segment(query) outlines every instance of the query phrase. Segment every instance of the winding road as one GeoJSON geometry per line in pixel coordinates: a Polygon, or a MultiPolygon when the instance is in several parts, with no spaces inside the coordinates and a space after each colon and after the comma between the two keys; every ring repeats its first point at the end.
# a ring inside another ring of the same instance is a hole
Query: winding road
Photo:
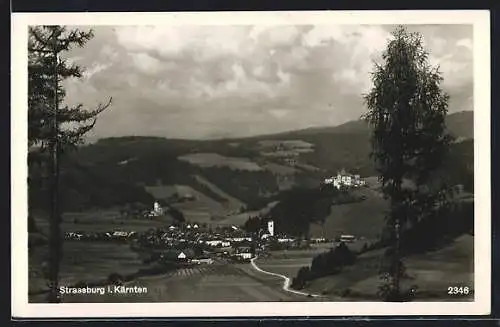
{"type": "Polygon", "coordinates": [[[253,257],[250,262],[253,268],[259,272],[262,273],[282,278],[284,280],[282,288],[284,291],[292,293],[299,295],[311,297],[321,297],[321,295],[309,293],[307,293],[295,290],[290,288],[291,281],[289,277],[280,274],[267,271],[264,270],[257,266],[258,265],[254,262],[257,258],[258,257],[253,257]]]}

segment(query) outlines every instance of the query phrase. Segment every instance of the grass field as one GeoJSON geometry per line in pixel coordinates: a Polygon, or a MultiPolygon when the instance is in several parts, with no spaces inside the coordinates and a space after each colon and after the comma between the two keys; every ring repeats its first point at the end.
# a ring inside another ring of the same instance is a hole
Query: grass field
{"type": "Polygon", "coordinates": [[[378,237],[382,230],[385,222],[385,213],[388,208],[388,202],[382,198],[378,192],[370,188],[362,188],[355,191],[357,195],[366,196],[366,200],[358,202],[331,206],[331,213],[326,218],[323,224],[311,224],[310,233],[311,237],[320,237],[333,238],[341,234],[349,234],[369,239],[373,239],[378,237]]]}
{"type": "Polygon", "coordinates": [[[284,275],[290,278],[294,278],[296,276],[299,269],[304,266],[310,266],[313,258],[319,254],[328,251],[332,246],[331,242],[330,244],[320,244],[312,246],[310,249],[298,249],[278,251],[270,251],[271,256],[259,258],[254,262],[263,270],[284,275]]]}
{"type": "Polygon", "coordinates": [[[194,153],[181,156],[177,159],[184,161],[191,163],[189,164],[197,165],[201,167],[226,167],[237,170],[259,171],[264,170],[260,166],[246,158],[242,158],[230,157],[223,156],[216,153],[194,153]]]}
{"type": "MultiPolygon", "coordinates": [[[[105,280],[112,273],[118,273],[122,275],[132,274],[144,267],[137,253],[133,252],[127,244],[120,244],[109,242],[89,242],[67,241],[63,247],[63,258],[61,264],[60,273],[61,279],[60,284],[70,286],[80,282],[95,282],[101,280],[105,280]]],[[[29,259],[29,263],[31,274],[29,279],[30,293],[46,289],[42,273],[43,269],[43,262],[47,259],[48,251],[47,246],[38,247],[34,253],[30,253],[29,259]]]]}
{"type": "Polygon", "coordinates": [[[244,206],[244,203],[238,199],[237,199],[223,191],[218,187],[203,177],[198,175],[194,176],[197,182],[205,186],[220,197],[226,200],[225,207],[232,211],[237,210],[243,206],[244,206]]]}
{"type": "Polygon", "coordinates": [[[237,214],[227,216],[226,218],[217,221],[216,223],[219,225],[223,225],[228,226],[230,225],[241,226],[251,217],[253,217],[259,215],[264,215],[268,213],[273,206],[277,204],[277,203],[278,202],[275,201],[271,202],[265,207],[260,210],[249,211],[237,214]]]}
{"type": "MultiPolygon", "coordinates": [[[[64,213],[62,216],[62,222],[61,227],[63,232],[73,232],[77,231],[84,232],[103,232],[119,230],[130,231],[135,231],[139,232],[147,230],[151,228],[164,227],[172,223],[173,219],[170,216],[156,217],[152,219],[142,218],[125,218],[120,216],[118,211],[108,210],[100,210],[98,211],[93,211],[69,213],[64,213]]],[[[38,217],[36,219],[37,228],[46,234],[48,232],[49,220],[38,217]]]]}
{"type": "Polygon", "coordinates": [[[125,285],[130,286],[147,287],[147,293],[141,294],[112,294],[108,293],[104,295],[68,295],[63,298],[63,302],[111,303],[124,302],[263,302],[294,301],[310,301],[314,299],[289,293],[282,290],[282,281],[278,278],[262,274],[254,270],[249,264],[235,265],[221,265],[217,264],[198,268],[181,270],[173,274],[166,274],[139,278],[125,285]]]}
{"type": "Polygon", "coordinates": [[[188,194],[194,197],[195,200],[172,204],[176,208],[180,210],[184,215],[186,220],[199,222],[200,223],[210,223],[212,215],[217,216],[226,216],[230,210],[218,202],[202,193],[195,190],[191,187],[186,185],[165,185],[161,186],[149,186],[145,189],[156,198],[161,199],[167,199],[175,193],[182,195],[186,195],[188,194]]]}
{"type": "MultiPolygon", "coordinates": [[[[403,287],[408,288],[413,285],[418,285],[418,292],[424,298],[434,298],[446,301],[455,301],[461,298],[450,298],[446,292],[448,286],[466,286],[473,290],[474,273],[473,260],[473,237],[469,235],[456,238],[455,242],[439,250],[409,257],[404,260],[410,278],[402,280],[403,287]]],[[[381,282],[379,275],[379,268],[384,249],[371,251],[359,256],[356,264],[343,270],[340,274],[326,277],[311,281],[306,289],[311,292],[326,293],[337,295],[347,289],[356,294],[362,299],[376,298],[377,289],[381,282]]],[[[461,299],[470,301],[471,297],[461,299]]]]}
{"type": "Polygon", "coordinates": [[[292,167],[278,164],[274,163],[268,163],[262,166],[262,167],[267,170],[275,174],[284,175],[288,175],[293,174],[298,172],[300,171],[292,167]]]}

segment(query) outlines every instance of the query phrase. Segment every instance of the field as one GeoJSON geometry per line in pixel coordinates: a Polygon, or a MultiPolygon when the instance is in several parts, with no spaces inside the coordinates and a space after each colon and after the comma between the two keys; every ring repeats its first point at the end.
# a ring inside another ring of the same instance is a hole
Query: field
{"type": "Polygon", "coordinates": [[[195,153],[184,155],[179,157],[179,160],[186,161],[193,165],[197,165],[201,167],[218,167],[223,166],[233,169],[237,170],[260,171],[263,169],[260,166],[246,158],[242,158],[230,157],[223,156],[216,153],[195,153]]]}
{"type": "Polygon", "coordinates": [[[356,195],[366,196],[365,201],[331,206],[331,213],[325,220],[323,224],[312,224],[310,231],[311,237],[325,237],[330,239],[334,238],[340,234],[349,234],[368,239],[375,239],[380,233],[383,227],[385,219],[385,212],[388,208],[388,204],[377,191],[370,188],[362,188],[356,191],[356,195]]]}
{"type": "Polygon", "coordinates": [[[328,251],[332,246],[331,242],[328,244],[322,244],[314,245],[308,249],[300,249],[277,251],[271,251],[269,257],[258,258],[255,263],[263,270],[284,275],[290,278],[295,277],[299,269],[304,266],[310,266],[313,258],[319,254],[328,251]]]}
{"type": "MultiPolygon", "coordinates": [[[[143,218],[127,218],[121,217],[118,211],[108,210],[97,210],[95,211],[69,213],[64,213],[62,216],[62,222],[61,227],[63,232],[103,232],[119,230],[130,231],[135,231],[139,232],[158,227],[164,227],[173,221],[169,216],[157,217],[151,219],[143,218]]],[[[43,218],[37,218],[36,223],[38,228],[47,234],[48,228],[48,220],[43,218]]]]}
{"type": "Polygon", "coordinates": [[[294,174],[300,171],[292,167],[278,164],[274,163],[268,163],[262,166],[262,167],[267,170],[275,174],[283,175],[287,175],[294,174]]]}
{"type": "MultiPolygon", "coordinates": [[[[417,284],[419,295],[424,299],[436,298],[447,301],[462,300],[466,298],[450,298],[446,293],[448,286],[466,286],[473,290],[474,273],[473,260],[473,236],[468,235],[457,238],[455,242],[439,250],[409,257],[405,259],[409,278],[402,280],[403,287],[407,288],[417,284]]],[[[384,249],[368,252],[358,257],[357,263],[353,266],[347,268],[337,275],[321,278],[310,282],[306,289],[311,292],[324,293],[337,295],[348,288],[353,295],[351,299],[376,299],[377,289],[381,282],[378,274],[381,260],[384,249]]],[[[465,300],[470,300],[470,296],[465,300]]]]}
{"type": "Polygon", "coordinates": [[[176,208],[180,210],[184,215],[186,220],[191,221],[196,221],[200,223],[210,223],[212,215],[217,216],[225,216],[231,211],[220,203],[202,193],[195,190],[191,187],[186,185],[165,185],[163,186],[150,186],[146,187],[146,190],[158,199],[166,199],[170,197],[175,193],[177,193],[182,196],[189,195],[193,196],[195,200],[172,204],[176,208]]]}
{"type": "MultiPolygon", "coordinates": [[[[69,286],[79,282],[94,282],[107,279],[110,273],[119,273],[123,275],[134,273],[144,267],[138,255],[130,249],[129,245],[106,242],[89,242],[67,241],[64,245],[60,272],[61,280],[61,285],[65,285],[69,286]]],[[[30,253],[29,260],[30,270],[31,274],[29,280],[30,293],[39,291],[45,289],[45,282],[42,274],[44,263],[48,250],[46,246],[36,248],[36,252],[30,253]]]]}
{"type": "Polygon", "coordinates": [[[314,299],[289,293],[282,290],[282,281],[278,278],[262,274],[254,270],[249,264],[235,265],[218,264],[183,269],[167,274],[139,278],[125,285],[130,286],[147,287],[147,293],[139,294],[114,294],[108,293],[104,295],[68,295],[63,298],[63,302],[99,302],[103,303],[124,302],[254,302],[303,301],[310,301],[314,299]]]}
{"type": "Polygon", "coordinates": [[[194,176],[198,183],[199,183],[205,186],[211,190],[212,192],[216,194],[221,198],[225,199],[225,207],[232,211],[237,210],[243,206],[244,206],[244,203],[230,195],[221,190],[221,189],[204,178],[201,176],[197,175],[195,176],[194,176]]]}

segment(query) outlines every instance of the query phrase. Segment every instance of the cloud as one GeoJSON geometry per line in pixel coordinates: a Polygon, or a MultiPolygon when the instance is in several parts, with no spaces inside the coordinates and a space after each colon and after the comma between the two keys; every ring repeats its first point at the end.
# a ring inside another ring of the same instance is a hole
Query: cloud
{"type": "MultiPolygon", "coordinates": [[[[365,111],[361,97],[371,86],[369,75],[375,61],[380,61],[392,28],[388,26],[342,25],[301,26],[120,26],[95,28],[95,38],[84,47],[72,50],[66,57],[87,68],[83,79],[66,81],[68,103],[83,103],[91,107],[113,95],[114,105],[101,116],[96,127],[92,132],[94,137],[128,135],[153,135],[181,138],[228,137],[247,136],[257,133],[269,133],[312,126],[335,125],[357,118],[365,111]]],[[[470,106],[472,94],[472,27],[441,25],[409,26],[409,30],[422,32],[432,64],[439,64],[444,77],[443,86],[451,96],[450,110],[459,110],[470,106]]]]}
{"type": "Polygon", "coordinates": [[[459,47],[464,47],[469,50],[472,50],[473,48],[472,40],[469,38],[465,38],[457,41],[456,44],[459,47]]]}

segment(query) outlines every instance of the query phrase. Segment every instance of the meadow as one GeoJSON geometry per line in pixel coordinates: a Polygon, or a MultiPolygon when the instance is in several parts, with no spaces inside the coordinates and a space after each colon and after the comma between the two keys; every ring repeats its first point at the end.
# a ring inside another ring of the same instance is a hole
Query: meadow
{"type": "Polygon", "coordinates": [[[388,208],[388,202],[382,198],[381,194],[369,187],[367,188],[361,188],[355,191],[356,196],[364,196],[365,200],[351,203],[332,205],[330,213],[322,223],[312,223],[310,229],[310,235],[313,237],[323,237],[332,239],[342,234],[350,234],[360,238],[371,239],[376,239],[381,232],[385,223],[385,213],[388,208]]]}
{"type": "MultiPolygon", "coordinates": [[[[474,289],[473,244],[473,236],[465,235],[458,238],[452,243],[438,250],[416,255],[409,256],[403,260],[407,268],[408,277],[402,280],[402,287],[407,290],[414,285],[418,286],[416,298],[424,300],[435,299],[442,301],[471,300],[473,291],[467,296],[461,296],[449,297],[446,290],[450,286],[465,286],[472,290],[474,289]]],[[[335,296],[346,294],[345,300],[378,300],[376,293],[381,282],[379,271],[385,248],[367,252],[359,256],[355,264],[346,268],[338,274],[317,279],[309,282],[306,286],[307,291],[328,294],[335,296]]]]}
{"type": "Polygon", "coordinates": [[[178,159],[182,161],[186,161],[193,165],[197,165],[201,167],[226,167],[237,170],[260,171],[263,169],[260,166],[246,158],[240,157],[228,157],[215,153],[194,153],[181,156],[178,159]]]}
{"type": "Polygon", "coordinates": [[[328,251],[333,246],[332,243],[326,243],[322,244],[313,244],[309,249],[295,249],[275,251],[270,251],[270,256],[258,258],[255,262],[262,270],[280,274],[292,278],[296,276],[299,269],[304,266],[310,266],[313,258],[319,254],[328,251]]]}
{"type": "Polygon", "coordinates": [[[303,296],[297,296],[282,290],[282,281],[278,278],[262,274],[254,270],[249,264],[233,265],[216,264],[210,266],[210,269],[203,268],[203,272],[171,275],[167,274],[140,277],[132,281],[125,283],[125,286],[135,286],[147,288],[147,292],[142,294],[132,294],[79,295],[68,295],[63,297],[63,302],[69,303],[73,302],[82,303],[112,303],[163,302],[268,302],[291,301],[307,301],[314,300],[303,296]]]}
{"type": "MultiPolygon", "coordinates": [[[[129,245],[103,241],[101,242],[65,241],[63,247],[63,255],[60,268],[60,285],[65,286],[70,286],[80,283],[95,283],[101,281],[105,281],[111,273],[118,273],[122,275],[134,274],[140,269],[144,267],[140,257],[136,252],[132,251],[129,245]]],[[[48,254],[48,246],[37,247],[35,251],[30,251],[29,260],[30,271],[29,284],[29,293],[38,293],[46,289],[46,283],[43,274],[46,270],[48,254]]]]}
{"type": "MultiPolygon", "coordinates": [[[[118,210],[90,210],[85,212],[68,212],[63,214],[61,228],[63,232],[106,232],[119,230],[126,231],[132,231],[141,232],[153,228],[164,227],[172,223],[173,219],[167,216],[150,218],[134,217],[123,217],[118,210]]],[[[37,217],[36,220],[37,228],[47,235],[49,223],[48,219],[41,217],[37,217]]]]}

